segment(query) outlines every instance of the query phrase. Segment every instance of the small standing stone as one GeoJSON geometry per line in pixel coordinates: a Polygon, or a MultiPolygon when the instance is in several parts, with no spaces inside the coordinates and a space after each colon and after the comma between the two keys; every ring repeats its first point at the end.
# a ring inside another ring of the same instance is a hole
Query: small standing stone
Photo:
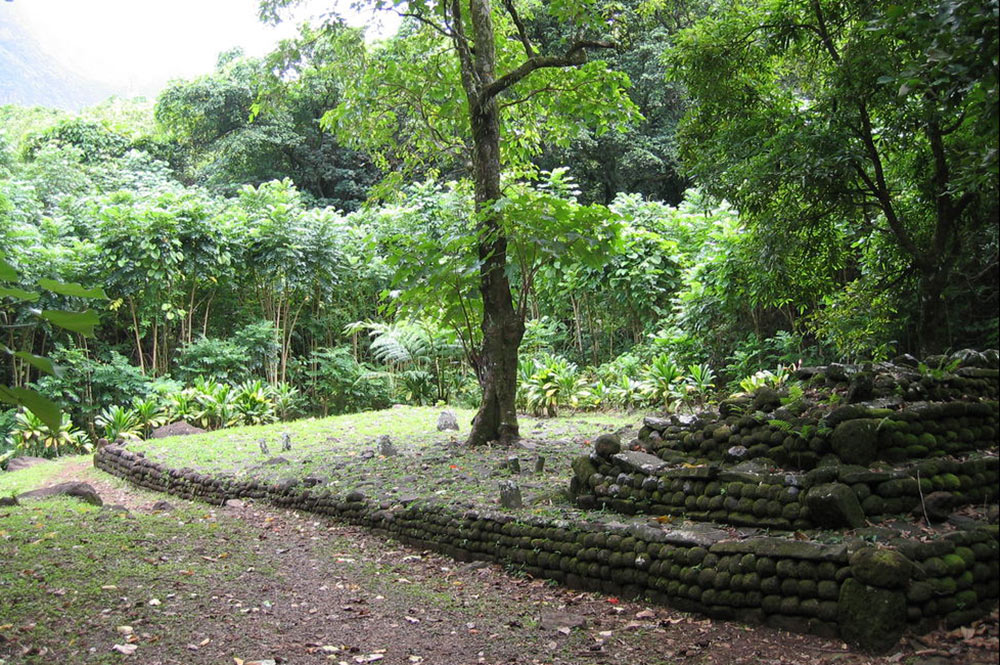
{"type": "Polygon", "coordinates": [[[513,474],[519,474],[521,470],[518,456],[509,456],[507,459],[507,463],[506,465],[509,471],[513,474]]]}
{"type": "Polygon", "coordinates": [[[390,437],[387,435],[381,435],[377,441],[378,455],[386,457],[390,457],[398,455],[399,453],[392,442],[390,437]]]}
{"type": "Polygon", "coordinates": [[[450,430],[455,431],[459,431],[459,427],[456,416],[453,411],[447,410],[440,413],[437,423],[437,430],[440,431],[450,430]]]}
{"type": "Polygon", "coordinates": [[[534,466],[535,473],[544,473],[545,459],[543,455],[537,455],[535,462],[535,468],[534,466]]]}
{"type": "Polygon", "coordinates": [[[290,434],[287,432],[283,432],[281,436],[282,451],[290,451],[292,447],[291,444],[290,434]]]}
{"type": "Polygon", "coordinates": [[[510,509],[520,509],[523,505],[521,492],[517,483],[511,480],[505,480],[499,482],[500,494],[500,503],[502,507],[510,509]]]}
{"type": "Polygon", "coordinates": [[[259,438],[258,443],[262,454],[267,455],[269,454],[269,451],[266,440],[263,438],[259,438]]]}

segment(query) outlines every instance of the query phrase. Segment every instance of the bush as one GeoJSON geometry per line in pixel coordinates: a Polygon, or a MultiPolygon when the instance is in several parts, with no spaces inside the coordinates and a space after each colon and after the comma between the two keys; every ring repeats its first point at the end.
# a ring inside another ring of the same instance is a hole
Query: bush
{"type": "Polygon", "coordinates": [[[278,350],[273,325],[266,320],[249,324],[234,332],[231,337],[225,339],[208,337],[203,337],[183,346],[178,352],[175,376],[183,382],[192,382],[198,377],[209,378],[226,383],[238,383],[256,376],[263,376],[268,365],[276,361],[278,350]]]}
{"type": "Polygon", "coordinates": [[[37,382],[37,390],[62,406],[74,422],[92,435],[96,433],[95,419],[98,413],[107,406],[128,404],[135,398],[144,398],[152,392],[151,381],[136,367],[132,366],[125,357],[113,350],[102,353],[96,359],[89,357],[85,349],[57,347],[50,355],[51,360],[65,369],[61,376],[45,376],[37,382]]]}
{"type": "Polygon", "coordinates": [[[16,414],[14,427],[8,439],[8,443],[13,449],[14,454],[18,456],[33,456],[51,458],[66,454],[88,453],[92,451],[91,443],[86,433],[75,427],[67,414],[62,413],[62,423],[58,430],[52,430],[30,411],[23,411],[16,414]]]}
{"type": "Polygon", "coordinates": [[[348,347],[318,349],[297,370],[304,376],[299,383],[305,386],[311,397],[311,401],[320,408],[322,415],[327,415],[383,408],[391,404],[391,394],[388,378],[357,362],[348,347]]]}
{"type": "Polygon", "coordinates": [[[238,382],[247,378],[249,370],[247,366],[247,349],[229,339],[203,337],[182,347],[178,352],[175,375],[182,381],[189,382],[199,377],[208,377],[227,382],[238,382]]]}

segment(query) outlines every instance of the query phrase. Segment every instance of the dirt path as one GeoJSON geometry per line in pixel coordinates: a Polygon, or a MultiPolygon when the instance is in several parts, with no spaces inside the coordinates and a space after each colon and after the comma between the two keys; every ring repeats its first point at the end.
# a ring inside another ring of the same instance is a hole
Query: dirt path
{"type": "MultiPolygon", "coordinates": [[[[386,665],[561,664],[627,664],[636,665],[723,664],[769,665],[814,663],[963,665],[997,663],[997,614],[969,630],[905,638],[893,653],[877,658],[850,652],[842,642],[705,619],[663,608],[555,587],[546,582],[517,576],[496,565],[463,564],[315,516],[249,503],[241,507],[212,508],[138,490],[82,464],[63,469],[56,481],[86,479],[109,504],[119,504],[134,512],[149,513],[157,500],[193,507],[232,529],[220,529],[220,550],[249,553],[253,563],[226,584],[205,578],[198,593],[178,594],[162,607],[143,607],[134,627],[135,653],[106,661],[164,665],[238,664],[259,661],[288,665],[378,663],[386,665]]],[[[149,554],[168,561],[177,542],[152,543],[149,554]]],[[[200,558],[212,561],[218,553],[208,552],[200,558]]]]}

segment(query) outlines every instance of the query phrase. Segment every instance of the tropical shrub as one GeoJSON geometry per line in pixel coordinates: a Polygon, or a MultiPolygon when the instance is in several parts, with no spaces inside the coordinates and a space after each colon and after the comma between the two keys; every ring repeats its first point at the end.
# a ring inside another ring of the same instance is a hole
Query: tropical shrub
{"type": "Polygon", "coordinates": [[[135,412],[124,407],[116,405],[112,405],[102,410],[95,419],[95,424],[103,429],[103,436],[109,441],[114,441],[122,437],[141,436],[143,431],[142,426],[135,412]]]}
{"type": "Polygon", "coordinates": [[[51,458],[66,454],[90,453],[93,449],[89,438],[86,433],[74,426],[68,414],[63,413],[60,428],[54,430],[41,421],[36,415],[29,411],[20,411],[15,418],[15,424],[8,438],[8,443],[12,446],[14,454],[18,456],[33,456],[51,458]]]}

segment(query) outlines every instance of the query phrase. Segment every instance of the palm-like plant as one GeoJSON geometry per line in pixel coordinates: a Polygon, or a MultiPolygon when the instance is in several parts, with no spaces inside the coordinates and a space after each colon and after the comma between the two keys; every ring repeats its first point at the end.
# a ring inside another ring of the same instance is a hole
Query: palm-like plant
{"type": "Polygon", "coordinates": [[[148,438],[153,428],[163,425],[166,421],[166,414],[159,399],[152,397],[143,398],[135,397],[132,401],[132,411],[139,426],[142,438],[148,438]]]}
{"type": "Polygon", "coordinates": [[[300,411],[303,400],[302,396],[299,390],[290,384],[282,382],[273,386],[269,386],[267,390],[275,412],[278,418],[283,421],[289,420],[296,416],[300,411]]]}
{"type": "Polygon", "coordinates": [[[534,371],[525,379],[526,368],[519,365],[519,376],[522,380],[525,406],[536,415],[556,416],[559,406],[577,407],[590,393],[590,386],[579,374],[577,365],[561,357],[546,355],[532,360],[534,371]]]}
{"type": "Polygon", "coordinates": [[[269,390],[260,379],[252,381],[245,381],[230,392],[232,408],[232,415],[223,426],[230,424],[253,425],[259,425],[275,422],[276,418],[275,410],[269,394],[269,390]]]}
{"type": "Polygon", "coordinates": [[[688,367],[688,375],[685,379],[688,394],[693,397],[694,402],[698,405],[702,405],[707,401],[708,397],[715,387],[714,381],[716,377],[714,372],[709,365],[705,363],[695,365],[693,364],[688,367]]]}
{"type": "Polygon", "coordinates": [[[196,405],[192,414],[195,420],[203,427],[207,429],[214,429],[231,425],[234,421],[235,412],[235,392],[230,385],[217,382],[209,378],[197,377],[190,389],[196,405]]]}
{"type": "Polygon", "coordinates": [[[59,429],[54,431],[47,426],[33,412],[23,411],[16,415],[14,427],[8,439],[18,454],[51,458],[63,454],[91,452],[92,446],[85,432],[75,427],[67,414],[63,413],[59,429]]]}
{"type": "Polygon", "coordinates": [[[110,441],[129,436],[142,436],[142,425],[134,411],[118,405],[113,405],[102,410],[95,419],[95,423],[104,430],[104,436],[110,441]]]}
{"type": "Polygon", "coordinates": [[[621,408],[630,409],[636,408],[643,403],[647,399],[650,392],[649,384],[642,380],[626,375],[620,375],[615,383],[611,384],[608,388],[609,399],[612,404],[621,408]]]}
{"type": "Polygon", "coordinates": [[[680,399],[684,392],[682,383],[684,379],[682,371],[667,354],[662,354],[653,359],[653,360],[646,372],[646,380],[648,392],[656,402],[662,404],[665,410],[669,411],[673,403],[680,399]]]}

